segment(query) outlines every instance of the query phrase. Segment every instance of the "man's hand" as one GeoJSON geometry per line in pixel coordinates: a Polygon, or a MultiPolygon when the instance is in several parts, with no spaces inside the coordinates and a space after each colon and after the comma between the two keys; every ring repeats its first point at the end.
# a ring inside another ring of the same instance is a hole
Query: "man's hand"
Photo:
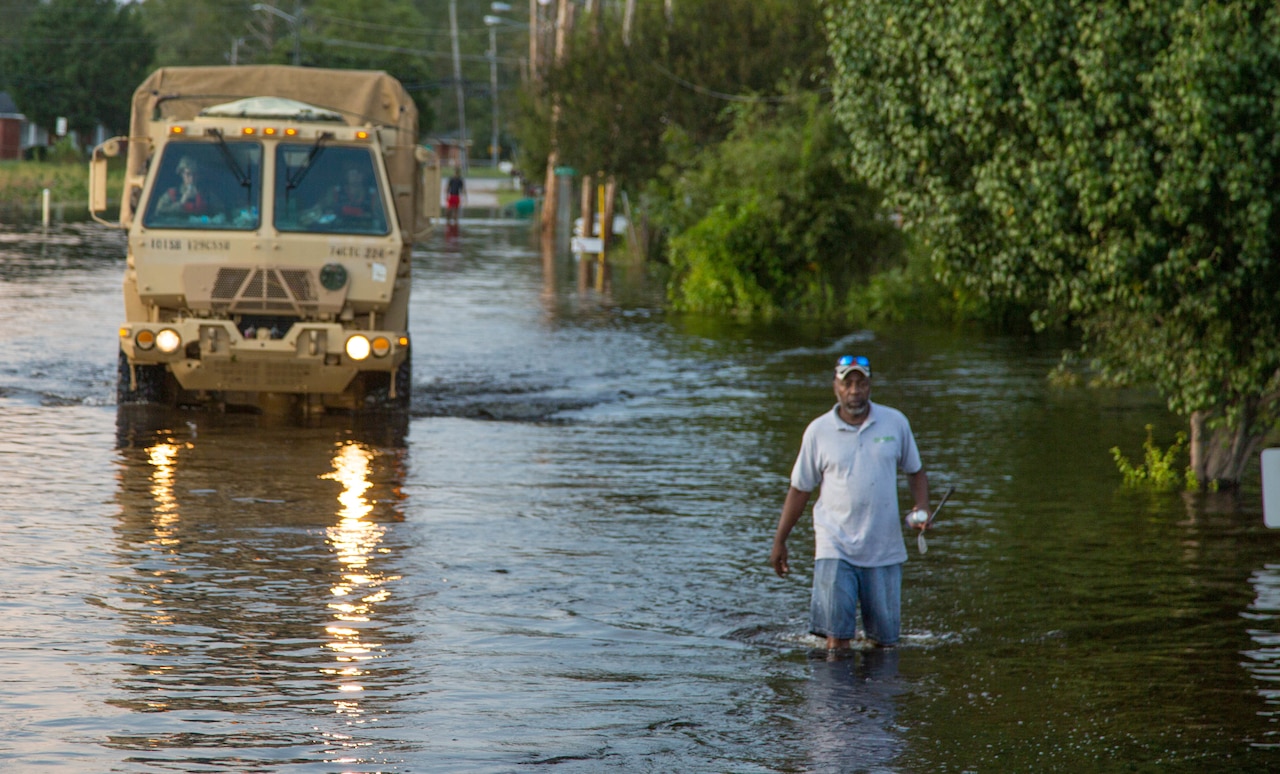
{"type": "Polygon", "coordinates": [[[930,515],[928,509],[915,508],[907,515],[906,520],[907,524],[912,527],[919,530],[924,530],[928,523],[930,515]]]}
{"type": "Polygon", "coordinates": [[[784,578],[789,572],[788,553],[785,542],[775,541],[770,556],[770,563],[777,575],[784,578]]]}
{"type": "Polygon", "coordinates": [[[787,494],[774,538],[769,562],[779,577],[789,574],[788,553],[786,546],[786,540],[792,529],[801,516],[810,496],[809,492],[790,487],[787,494]]]}

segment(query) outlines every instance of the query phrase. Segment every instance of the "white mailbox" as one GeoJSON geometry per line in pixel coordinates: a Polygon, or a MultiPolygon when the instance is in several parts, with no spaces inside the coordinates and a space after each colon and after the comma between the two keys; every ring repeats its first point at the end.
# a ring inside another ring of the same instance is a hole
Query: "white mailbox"
{"type": "Polygon", "coordinates": [[[1264,522],[1268,528],[1280,528],[1280,448],[1270,448],[1262,451],[1261,457],[1264,522]]]}

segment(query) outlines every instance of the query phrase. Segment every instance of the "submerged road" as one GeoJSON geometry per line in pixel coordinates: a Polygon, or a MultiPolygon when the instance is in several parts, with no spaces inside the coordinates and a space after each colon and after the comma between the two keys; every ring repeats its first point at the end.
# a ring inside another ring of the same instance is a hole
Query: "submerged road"
{"type": "Polygon", "coordinates": [[[1147,394],[1050,388],[1043,376],[1059,356],[1055,344],[919,327],[866,331],[786,322],[764,326],[666,313],[659,269],[614,263],[604,283],[583,283],[571,256],[539,256],[528,224],[470,216],[455,233],[437,233],[414,254],[412,414],[397,423],[336,417],[305,424],[245,414],[119,412],[113,401],[124,236],[84,224],[0,228],[0,632],[0,769],[63,772],[708,772],[1276,770],[1280,743],[1280,543],[1261,526],[1256,481],[1238,499],[1125,493],[1107,450],[1117,444],[1136,454],[1148,422],[1163,439],[1179,427],[1147,394]],[[957,486],[924,557],[908,544],[902,647],[829,663],[805,629],[812,534],[805,519],[791,539],[793,576],[775,578],[766,557],[803,425],[832,404],[829,367],[844,352],[869,355],[877,370],[873,398],[908,413],[937,491],[957,486]]]}

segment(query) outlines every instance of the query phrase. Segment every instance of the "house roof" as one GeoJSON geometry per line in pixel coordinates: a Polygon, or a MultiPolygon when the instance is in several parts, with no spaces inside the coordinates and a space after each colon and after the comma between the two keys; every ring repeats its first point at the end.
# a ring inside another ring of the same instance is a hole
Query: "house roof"
{"type": "Polygon", "coordinates": [[[21,117],[22,115],[8,92],[0,91],[0,117],[21,117]]]}

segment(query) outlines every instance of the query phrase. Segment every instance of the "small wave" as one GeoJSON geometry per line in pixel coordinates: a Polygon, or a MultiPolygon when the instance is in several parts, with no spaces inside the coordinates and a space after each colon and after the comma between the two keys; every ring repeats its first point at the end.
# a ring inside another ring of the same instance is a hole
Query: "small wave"
{"type": "Polygon", "coordinates": [[[511,422],[566,422],[568,413],[629,399],[634,393],[624,390],[604,390],[584,391],[561,385],[503,385],[490,382],[467,382],[463,381],[414,386],[411,414],[416,417],[449,417],[511,422]]]}
{"type": "MultiPolygon", "coordinates": [[[[741,628],[728,633],[726,638],[773,649],[788,650],[825,651],[825,639],[806,631],[799,631],[779,626],[760,625],[741,628]]],[[[935,632],[924,630],[903,632],[897,647],[916,648],[929,648],[962,643],[963,635],[955,632],[935,632]]],[[[867,651],[876,649],[875,642],[859,637],[851,642],[850,650],[867,651]]]]}
{"type": "Polygon", "coordinates": [[[862,345],[875,340],[875,333],[869,330],[861,330],[846,335],[825,346],[805,347],[792,348],[775,353],[774,358],[780,360],[798,357],[828,354],[846,354],[846,350],[855,345],[862,345]]]}

